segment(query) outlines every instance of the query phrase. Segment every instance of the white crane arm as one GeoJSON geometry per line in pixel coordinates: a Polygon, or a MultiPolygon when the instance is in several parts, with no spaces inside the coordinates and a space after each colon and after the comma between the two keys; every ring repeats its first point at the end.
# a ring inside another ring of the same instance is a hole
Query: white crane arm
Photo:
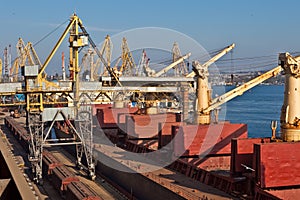
{"type": "MultiPolygon", "coordinates": [[[[219,59],[230,51],[235,47],[235,44],[234,43],[229,46],[225,48],[219,53],[206,62],[201,66],[205,67],[208,67],[219,59]]],[[[194,71],[190,73],[185,77],[193,77],[195,76],[195,72],[194,71]]]]}
{"type": "Polygon", "coordinates": [[[165,73],[180,63],[183,62],[183,61],[191,56],[191,53],[189,53],[185,55],[180,58],[179,59],[168,66],[164,68],[160,71],[154,74],[153,77],[158,77],[165,73]]]}
{"type": "Polygon", "coordinates": [[[268,79],[272,77],[276,76],[282,71],[282,67],[281,66],[277,66],[277,67],[257,77],[230,91],[212,100],[212,101],[209,107],[205,108],[202,112],[208,112],[215,109],[228,101],[238,96],[243,94],[243,93],[259,84],[268,79]]]}

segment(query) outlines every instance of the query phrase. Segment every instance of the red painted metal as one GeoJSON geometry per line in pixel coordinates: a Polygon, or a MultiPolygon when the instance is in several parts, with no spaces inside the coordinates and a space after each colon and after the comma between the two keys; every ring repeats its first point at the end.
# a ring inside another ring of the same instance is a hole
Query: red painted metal
{"type": "Polygon", "coordinates": [[[202,125],[188,125],[179,127],[178,133],[171,133],[175,135],[174,142],[174,154],[177,156],[189,156],[208,155],[225,154],[229,155],[231,152],[231,142],[230,144],[232,138],[247,138],[247,125],[243,124],[218,123],[220,124],[202,125]]]}
{"type": "Polygon", "coordinates": [[[172,126],[178,126],[176,127],[182,126],[187,124],[184,122],[166,122],[164,123],[159,123],[158,126],[158,147],[159,149],[168,144],[172,139],[172,126]]]}
{"type": "Polygon", "coordinates": [[[44,162],[43,169],[44,173],[48,174],[48,175],[52,174],[54,168],[64,165],[58,161],[52,154],[45,150],[43,152],[43,164],[44,162]]]}
{"type": "Polygon", "coordinates": [[[282,199],[287,200],[294,200],[299,199],[300,195],[300,190],[299,188],[287,189],[270,189],[272,190],[263,189],[257,186],[255,186],[255,195],[253,199],[258,200],[278,200],[282,199]]]}
{"type": "Polygon", "coordinates": [[[126,118],[126,133],[130,136],[138,138],[146,138],[157,137],[159,131],[158,128],[158,124],[160,123],[175,122],[178,120],[177,114],[171,113],[166,113],[168,114],[163,114],[143,115],[127,115],[126,118]]]}
{"type": "Polygon", "coordinates": [[[101,128],[117,128],[121,126],[125,123],[125,115],[131,113],[135,113],[137,110],[138,109],[134,107],[132,108],[117,108],[103,107],[105,108],[101,108],[97,109],[97,118],[101,128]]]}
{"type": "Polygon", "coordinates": [[[201,157],[195,158],[189,158],[188,161],[191,164],[197,167],[208,171],[217,170],[226,170],[230,169],[230,156],[228,155],[215,155],[213,156],[206,156],[202,158],[201,157]]]}
{"type": "Polygon", "coordinates": [[[256,182],[262,188],[286,187],[287,186],[295,186],[300,184],[300,142],[281,142],[275,143],[268,143],[254,144],[254,151],[255,157],[254,162],[256,182]]]}
{"type": "Polygon", "coordinates": [[[270,194],[271,194],[276,197],[280,199],[289,200],[295,200],[300,198],[300,189],[298,188],[295,188],[291,189],[286,189],[278,190],[274,190],[266,191],[270,194]]]}
{"type": "Polygon", "coordinates": [[[253,169],[253,160],[254,144],[263,143],[270,143],[270,138],[233,138],[231,142],[231,161],[230,170],[232,175],[234,175],[238,176],[249,171],[245,166],[247,166],[253,169]]]}
{"type": "Polygon", "coordinates": [[[93,115],[94,117],[97,113],[97,110],[103,108],[111,108],[112,106],[112,104],[93,104],[92,107],[93,115]]]}

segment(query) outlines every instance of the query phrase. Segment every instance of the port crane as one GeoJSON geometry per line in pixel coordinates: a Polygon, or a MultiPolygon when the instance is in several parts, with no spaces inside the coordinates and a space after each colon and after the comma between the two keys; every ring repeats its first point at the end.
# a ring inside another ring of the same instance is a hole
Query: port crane
{"type": "MultiPolygon", "coordinates": [[[[188,71],[187,66],[185,62],[183,62],[174,67],[175,71],[174,69],[174,75],[177,76],[183,76],[187,75],[188,71]]],[[[172,50],[173,63],[174,62],[177,60],[181,57],[182,57],[181,50],[180,52],[179,46],[177,42],[174,42],[172,50]]]]}
{"type": "Polygon", "coordinates": [[[120,68],[119,73],[124,75],[127,76],[131,76],[135,74],[134,70],[136,70],[136,65],[133,58],[131,51],[129,49],[127,41],[125,37],[124,36],[122,40],[122,44],[121,46],[122,52],[121,56],[122,64],[120,68]]]}
{"type": "MultiPolygon", "coordinates": [[[[103,55],[105,55],[105,59],[109,68],[111,65],[111,60],[113,45],[111,39],[109,35],[108,34],[105,38],[104,42],[100,50],[100,53],[103,55]]],[[[106,68],[104,66],[103,68],[103,72],[101,72],[105,75],[107,72],[106,68]]],[[[99,65],[97,64],[101,62],[101,61],[98,57],[96,64],[97,67],[99,65]]]]}
{"type": "Polygon", "coordinates": [[[17,55],[18,55],[17,59],[15,59],[14,63],[10,70],[10,76],[13,77],[13,81],[18,81],[19,69],[25,66],[26,65],[37,65],[41,66],[41,63],[39,58],[31,42],[28,42],[25,46],[25,44],[22,38],[19,38],[18,42],[16,46],[17,50],[17,55]]]}
{"type": "MultiPolygon", "coordinates": [[[[94,48],[95,45],[84,28],[82,22],[76,14],[71,16],[69,24],[45,61],[41,66],[36,65],[30,66],[24,66],[25,87],[25,91],[21,91],[26,95],[26,103],[27,117],[30,133],[30,150],[29,159],[32,164],[32,169],[35,175],[35,179],[38,183],[42,181],[42,156],[43,148],[47,146],[64,145],[76,145],[77,162],[77,166],[81,168],[82,164],[81,162],[83,155],[85,155],[90,178],[95,180],[95,162],[94,164],[92,149],[93,149],[92,130],[91,102],[83,101],[80,102],[79,89],[79,49],[88,45],[88,40],[94,48]],[[68,33],[70,33],[69,40],[70,46],[70,64],[72,83],[71,88],[61,90],[61,88],[49,90],[43,90],[44,71],[55,53],[68,33]],[[60,108],[44,108],[44,100],[47,94],[52,92],[55,93],[72,93],[73,105],[75,106],[60,108]],[[49,138],[50,132],[56,121],[62,121],[62,120],[66,122],[73,133],[73,137],[68,139],[64,138],[56,139],[49,138]],[[50,127],[47,130],[43,127],[45,123],[51,123],[50,127]],[[70,117],[75,120],[75,127],[70,121],[70,117]],[[61,140],[66,142],[53,143],[61,140]],[[78,32],[80,28],[82,32],[78,32]]],[[[101,56],[101,60],[112,74],[100,52],[96,49],[96,53],[101,56]]]]}

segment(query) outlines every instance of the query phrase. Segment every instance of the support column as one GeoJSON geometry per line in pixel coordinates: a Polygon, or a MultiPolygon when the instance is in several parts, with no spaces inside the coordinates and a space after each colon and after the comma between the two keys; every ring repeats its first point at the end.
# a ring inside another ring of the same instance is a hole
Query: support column
{"type": "Polygon", "coordinates": [[[282,139],[285,141],[300,141],[300,103],[299,105],[300,97],[300,62],[289,54],[287,53],[283,53],[279,55],[280,63],[285,73],[285,81],[284,102],[281,111],[281,115],[280,119],[281,127],[282,139]]]}

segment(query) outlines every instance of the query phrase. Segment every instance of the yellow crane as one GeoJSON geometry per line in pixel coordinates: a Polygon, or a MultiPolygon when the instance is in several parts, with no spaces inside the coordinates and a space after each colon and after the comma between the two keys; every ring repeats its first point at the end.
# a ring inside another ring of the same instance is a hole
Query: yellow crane
{"type": "MultiPolygon", "coordinates": [[[[90,75],[90,81],[93,81],[99,77],[99,68],[102,63],[103,66],[103,70],[101,74],[102,75],[108,75],[107,70],[105,66],[101,61],[101,60],[99,57],[94,63],[94,58],[95,52],[93,48],[89,48],[82,58],[81,64],[81,68],[79,68],[84,70],[83,74],[84,73],[89,71],[90,72],[89,77],[90,75]]],[[[103,56],[108,66],[110,67],[111,63],[111,51],[113,46],[109,35],[107,35],[100,50],[101,55],[103,56]]],[[[87,77],[83,77],[84,79],[87,77]]]]}
{"type": "MultiPolygon", "coordinates": [[[[111,39],[109,35],[107,35],[100,50],[100,52],[103,56],[106,62],[108,67],[110,68],[111,66],[111,58],[113,46],[111,39]]],[[[105,66],[105,63],[102,63],[100,58],[98,58],[95,65],[95,68],[100,65],[101,62],[103,66],[103,69],[102,74],[107,76],[108,72],[105,66]]]]}
{"type": "Polygon", "coordinates": [[[28,42],[25,46],[23,39],[21,38],[20,37],[16,46],[18,56],[15,60],[10,70],[10,75],[13,79],[13,81],[18,81],[19,70],[20,68],[25,66],[26,65],[33,66],[31,65],[36,65],[40,66],[42,65],[40,61],[34,48],[33,47],[32,43],[28,42]]]}
{"type": "Polygon", "coordinates": [[[123,74],[130,76],[134,75],[133,70],[136,70],[136,65],[133,58],[131,51],[129,49],[126,38],[124,37],[122,41],[122,45],[121,46],[122,50],[121,61],[122,59],[122,64],[120,68],[119,73],[123,74]]]}

